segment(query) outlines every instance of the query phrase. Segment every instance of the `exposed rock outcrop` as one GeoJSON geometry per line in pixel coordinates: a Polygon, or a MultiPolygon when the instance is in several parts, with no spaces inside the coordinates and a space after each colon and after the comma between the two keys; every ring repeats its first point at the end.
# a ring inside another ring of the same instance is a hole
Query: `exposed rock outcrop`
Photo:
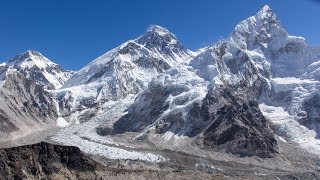
{"type": "Polygon", "coordinates": [[[57,118],[57,114],[56,107],[54,99],[50,93],[43,89],[43,86],[39,85],[33,81],[28,79],[23,75],[16,71],[7,72],[6,79],[0,90],[0,101],[1,105],[0,110],[0,120],[3,125],[1,129],[1,141],[8,140],[12,138],[17,138],[23,135],[39,130],[55,126],[55,121],[57,118]]]}
{"type": "Polygon", "coordinates": [[[95,179],[99,177],[95,172],[100,165],[88,157],[83,154],[77,147],[55,145],[42,142],[41,143],[30,145],[0,150],[0,179],[95,179]]]}

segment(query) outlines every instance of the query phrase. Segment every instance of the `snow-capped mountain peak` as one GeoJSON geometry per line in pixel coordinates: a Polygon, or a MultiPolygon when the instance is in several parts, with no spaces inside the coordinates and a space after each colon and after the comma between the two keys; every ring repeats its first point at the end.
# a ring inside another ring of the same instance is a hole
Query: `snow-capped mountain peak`
{"type": "Polygon", "coordinates": [[[46,89],[56,89],[61,87],[67,79],[71,76],[72,72],[63,69],[57,64],[53,62],[44,56],[40,53],[32,50],[28,50],[16,56],[16,57],[2,64],[3,68],[8,70],[13,69],[21,72],[27,79],[34,80],[37,84],[45,86],[46,89]]]}
{"type": "Polygon", "coordinates": [[[265,16],[269,16],[270,14],[274,14],[272,9],[267,5],[266,5],[262,7],[261,10],[257,13],[262,15],[265,16]]]}
{"type": "Polygon", "coordinates": [[[267,4],[256,14],[239,23],[231,34],[229,39],[241,49],[246,49],[251,50],[259,48],[263,50],[267,48],[270,43],[271,45],[273,40],[281,42],[288,38],[288,33],[286,32],[278,18],[271,8],[267,4]]]}
{"type": "Polygon", "coordinates": [[[167,29],[158,25],[154,25],[150,26],[148,30],[147,31],[147,32],[154,33],[160,36],[171,36],[175,38],[176,39],[175,35],[173,34],[167,29]]]}
{"type": "Polygon", "coordinates": [[[271,9],[269,5],[264,5],[261,9],[261,11],[267,11],[271,10],[271,9]]]}
{"type": "Polygon", "coordinates": [[[16,67],[27,68],[29,69],[33,67],[34,66],[36,66],[40,68],[45,68],[49,66],[57,65],[49,60],[49,59],[45,57],[40,53],[36,51],[30,50],[28,50],[18,55],[14,58],[8,61],[7,65],[11,67],[16,67]]]}
{"type": "Polygon", "coordinates": [[[151,51],[157,54],[165,59],[169,60],[170,65],[175,65],[183,63],[192,59],[193,57],[193,52],[185,48],[178,40],[176,36],[167,29],[157,25],[154,25],[150,27],[144,35],[140,37],[135,40],[136,43],[140,44],[151,51]]]}
{"type": "Polygon", "coordinates": [[[278,26],[284,30],[281,24],[281,23],[278,18],[274,11],[267,5],[266,5],[254,16],[258,24],[259,23],[266,24],[270,23],[274,25],[278,26]]]}

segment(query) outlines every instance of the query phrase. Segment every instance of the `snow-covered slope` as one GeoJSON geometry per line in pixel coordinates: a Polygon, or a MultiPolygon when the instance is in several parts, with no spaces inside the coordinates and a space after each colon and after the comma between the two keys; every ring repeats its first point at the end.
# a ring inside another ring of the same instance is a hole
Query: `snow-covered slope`
{"type": "Polygon", "coordinates": [[[116,70],[120,71],[120,69],[113,68],[105,69],[110,66],[111,66],[115,63],[120,63],[125,62],[133,64],[143,69],[154,69],[159,72],[169,68],[169,67],[183,63],[187,63],[193,56],[193,52],[183,47],[174,35],[166,29],[159,26],[152,26],[144,35],[134,40],[131,40],[123,44],[104,54],[93,61],[80,70],[71,78],[66,83],[63,87],[68,87],[91,83],[94,81],[100,81],[104,78],[117,73],[116,70]]]}
{"type": "MultiPolygon", "coordinates": [[[[319,121],[320,113],[320,81],[320,49],[306,45],[305,38],[288,35],[277,16],[269,6],[264,6],[258,13],[239,23],[229,37],[194,53],[182,46],[174,35],[161,26],[151,26],[144,35],[127,42],[102,55],[75,73],[65,82],[67,76],[63,73],[51,73],[60,75],[51,78],[50,73],[55,65],[35,52],[28,52],[0,66],[0,85],[4,86],[7,70],[15,69],[37,84],[63,88],[48,91],[56,98],[54,105],[57,112],[52,116],[58,119],[57,124],[64,127],[77,124],[57,133],[53,140],[70,145],[84,144],[82,148],[93,154],[94,149],[86,147],[86,144],[95,147],[108,148],[98,144],[104,140],[100,135],[140,140],[149,144],[163,143],[162,148],[173,142],[182,143],[211,150],[220,150],[243,156],[273,157],[281,151],[276,140],[276,134],[285,138],[287,142],[300,143],[301,147],[319,149],[318,141],[320,125],[319,121]],[[88,141],[94,137],[100,142],[88,141]],[[295,137],[294,132],[302,130],[295,137]],[[31,77],[40,77],[39,81],[31,77]],[[309,137],[311,144],[306,143],[309,137]],[[304,137],[301,133],[308,133],[304,137]],[[288,132],[287,137],[283,131],[288,132]]],[[[105,153],[113,153],[113,151],[98,151],[105,153]]]]}
{"type": "MultiPolygon", "coordinates": [[[[28,50],[28,51],[18,55],[14,58],[0,65],[1,69],[14,69],[20,72],[29,79],[36,82],[37,84],[42,85],[47,89],[56,89],[61,87],[71,75],[72,73],[71,71],[67,71],[63,69],[58,65],[54,63],[40,53],[35,51],[28,50]]],[[[3,73],[2,74],[3,77],[3,73]]]]}
{"type": "Polygon", "coordinates": [[[133,41],[129,41],[99,57],[77,72],[75,73],[73,77],[69,79],[63,87],[64,88],[80,85],[88,84],[96,82],[103,83],[110,79],[111,83],[115,83],[118,81],[122,81],[125,83],[130,83],[128,78],[135,78],[134,76],[142,82],[148,83],[148,79],[152,78],[153,74],[157,74],[162,72],[170,67],[168,63],[162,58],[158,56],[154,53],[139,44],[138,44],[133,41]],[[146,74],[150,74],[151,76],[146,76],[146,74]]]}
{"type": "MultiPolygon", "coordinates": [[[[225,61],[229,69],[233,72],[234,66],[239,67],[239,64],[245,64],[245,69],[242,65],[237,72],[250,69],[250,66],[237,55],[244,52],[248,58],[252,68],[252,72],[257,71],[256,75],[264,80],[261,85],[266,84],[260,88],[262,96],[257,97],[261,102],[265,103],[269,106],[274,106],[283,108],[290,116],[286,123],[298,129],[305,129],[301,126],[306,126],[315,132],[316,135],[309,141],[315,141],[319,134],[319,124],[316,119],[320,116],[318,105],[316,100],[319,87],[318,75],[318,63],[320,52],[318,48],[311,47],[307,45],[303,37],[292,36],[287,33],[281,25],[280,21],[270,7],[265,6],[255,15],[243,21],[236,27],[234,32],[230,36],[228,40],[229,44],[227,50],[235,58],[225,61]],[[290,121],[294,118],[296,122],[290,121]],[[236,62],[232,59],[238,59],[236,62]]],[[[314,148],[319,149],[319,143],[314,143],[314,148]]],[[[283,126],[283,124],[275,123],[276,126],[283,126]]],[[[303,147],[307,149],[311,147],[307,147],[301,142],[303,147]]],[[[287,133],[289,134],[295,133],[293,130],[287,133]]],[[[249,80],[247,76],[243,81],[249,80]]],[[[295,138],[290,139],[296,142],[295,138]]],[[[275,110],[273,113],[277,113],[275,110]]]]}
{"type": "Polygon", "coordinates": [[[230,35],[229,40],[234,47],[229,50],[232,53],[237,51],[238,49],[250,51],[251,54],[263,54],[266,58],[265,64],[259,64],[264,65],[267,63],[271,63],[272,77],[288,77],[286,76],[298,77],[303,74],[310,63],[318,59],[319,54],[306,44],[303,37],[292,36],[287,33],[276,15],[269,6],[264,6],[257,14],[243,21],[237,25],[233,33],[230,35]]]}
{"type": "Polygon", "coordinates": [[[191,51],[183,47],[178,41],[175,36],[166,29],[159,26],[154,26],[147,31],[146,34],[134,40],[125,43],[115,48],[99,57],[77,72],[66,82],[62,89],[55,91],[51,91],[58,97],[60,104],[59,103],[60,112],[64,115],[70,115],[70,112],[74,112],[83,110],[93,109],[93,114],[100,109],[101,104],[108,101],[123,99],[130,95],[135,95],[147,88],[150,81],[155,77],[164,72],[171,67],[176,65],[188,63],[193,56],[191,51]]]}
{"type": "Polygon", "coordinates": [[[56,102],[52,95],[46,90],[60,88],[67,79],[71,76],[72,72],[64,70],[58,65],[52,62],[47,58],[38,52],[29,50],[0,65],[0,114],[1,118],[0,122],[1,126],[0,131],[1,141],[11,140],[22,136],[31,133],[49,128],[55,127],[57,116],[56,102]]]}
{"type": "Polygon", "coordinates": [[[163,59],[142,46],[132,41],[129,41],[105,54],[98,58],[82,69],[80,71],[76,72],[74,76],[68,80],[63,88],[52,92],[56,94],[59,100],[61,113],[67,115],[71,112],[92,109],[98,110],[103,103],[112,100],[117,100],[126,98],[129,94],[134,95],[138,93],[142,90],[147,87],[152,78],[163,72],[171,66],[163,59]]]}
{"type": "Polygon", "coordinates": [[[169,136],[180,136],[195,137],[206,146],[219,149],[224,147],[228,151],[242,155],[257,155],[263,157],[268,157],[278,151],[269,123],[262,115],[257,102],[264,102],[271,106],[281,106],[295,117],[297,121],[301,121],[297,115],[307,107],[314,106],[312,110],[301,114],[312,115],[312,118],[303,119],[313,123],[307,123],[309,128],[318,129],[315,118],[320,117],[318,105],[311,105],[318,98],[314,94],[318,86],[318,80],[305,79],[306,75],[304,71],[309,68],[315,74],[317,67],[317,63],[311,64],[319,59],[319,53],[313,48],[308,46],[302,37],[291,36],[285,31],[276,15],[269,6],[264,6],[257,14],[239,23],[227,39],[221,41],[204,49],[190,62],[189,67],[185,65],[175,65],[158,77],[151,81],[148,88],[142,91],[128,110],[126,115],[121,118],[114,124],[112,129],[108,128],[99,128],[99,133],[104,135],[131,132],[140,132],[139,136],[149,136],[149,134],[161,135],[165,139],[170,140],[169,136]],[[312,95],[313,99],[305,102],[306,98],[312,95]],[[289,97],[285,103],[282,98],[289,97]],[[281,97],[284,91],[287,96],[281,97]]]}

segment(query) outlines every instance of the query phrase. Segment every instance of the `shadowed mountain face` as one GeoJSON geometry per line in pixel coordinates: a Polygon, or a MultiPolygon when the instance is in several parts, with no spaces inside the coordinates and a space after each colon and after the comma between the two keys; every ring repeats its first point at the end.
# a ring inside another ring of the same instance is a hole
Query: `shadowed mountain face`
{"type": "Polygon", "coordinates": [[[94,179],[98,177],[98,176],[95,172],[100,165],[95,162],[91,159],[86,156],[76,147],[54,145],[42,142],[42,143],[0,150],[0,179],[43,179],[41,178],[50,179],[94,179]]]}
{"type": "Polygon", "coordinates": [[[202,121],[209,120],[210,124],[203,133],[203,137],[201,137],[204,146],[219,149],[224,149],[228,152],[242,156],[258,156],[264,158],[271,157],[278,152],[277,142],[269,125],[269,123],[262,114],[256,101],[252,98],[244,97],[240,95],[239,91],[227,89],[223,89],[219,90],[210,91],[203,101],[202,107],[201,115],[202,121]],[[214,106],[214,104],[223,104],[217,110],[214,106]]]}
{"type": "Polygon", "coordinates": [[[0,180],[15,179],[15,180],[54,179],[74,179],[80,180],[103,179],[155,179],[159,180],[166,179],[198,179],[196,178],[205,179],[224,179],[222,174],[210,174],[199,172],[194,172],[165,170],[137,169],[137,170],[122,168],[118,168],[124,166],[117,162],[113,162],[111,168],[98,163],[80,151],[78,147],[55,145],[43,142],[42,142],[41,143],[5,149],[0,149],[0,180]]]}
{"type": "MultiPolygon", "coordinates": [[[[256,101],[255,96],[248,96],[248,94],[254,94],[240,88],[231,86],[218,88],[210,90],[203,100],[195,102],[187,111],[170,112],[170,102],[166,101],[169,96],[177,96],[188,91],[186,87],[175,88],[173,89],[166,87],[157,86],[149,89],[149,91],[138,99],[137,103],[130,107],[127,114],[121,118],[114,124],[113,129],[104,129],[98,128],[98,133],[102,135],[124,133],[129,131],[162,134],[169,132],[179,135],[187,136],[191,138],[195,137],[199,139],[200,145],[208,148],[219,149],[224,149],[228,152],[242,156],[258,156],[263,158],[272,157],[278,152],[277,142],[269,125],[269,123],[262,114],[256,101]],[[167,116],[162,116],[163,112],[169,112],[167,116]]],[[[179,105],[186,103],[187,99],[178,99],[174,102],[179,105]]]]}

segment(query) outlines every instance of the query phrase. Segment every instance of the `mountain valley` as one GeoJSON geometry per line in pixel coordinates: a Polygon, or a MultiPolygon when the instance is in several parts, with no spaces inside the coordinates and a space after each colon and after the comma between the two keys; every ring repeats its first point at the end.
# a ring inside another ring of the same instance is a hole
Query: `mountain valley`
{"type": "Polygon", "coordinates": [[[77,71],[65,70],[38,52],[29,50],[0,65],[0,159],[0,179],[7,177],[19,179],[65,179],[164,179],[227,179],[320,179],[320,48],[308,45],[303,37],[289,35],[272,9],[266,5],[256,14],[239,23],[229,37],[197,51],[189,50],[181,44],[175,35],[165,28],[157,25],[152,26],[141,36],[126,42],[102,55],[77,71]]]}

